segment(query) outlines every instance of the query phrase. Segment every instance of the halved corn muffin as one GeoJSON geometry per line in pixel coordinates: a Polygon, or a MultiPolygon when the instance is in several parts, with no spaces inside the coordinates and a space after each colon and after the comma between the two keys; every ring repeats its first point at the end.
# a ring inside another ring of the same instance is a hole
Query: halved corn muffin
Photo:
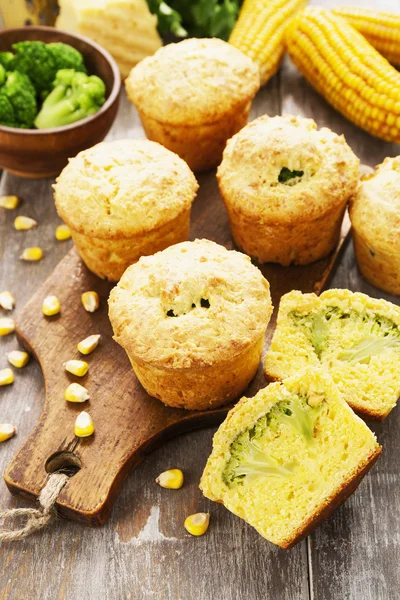
{"type": "Polygon", "coordinates": [[[273,383],[258,392],[253,399],[244,398],[232,409],[214,437],[213,449],[201,479],[200,487],[206,497],[224,504],[229,510],[249,523],[265,538],[285,549],[292,546],[308,534],[353,492],[382,451],[374,435],[345,402],[330,376],[320,368],[311,368],[280,383],[273,383]]]}
{"type": "Polygon", "coordinates": [[[384,300],[378,300],[361,293],[338,289],[330,289],[319,296],[293,291],[283,296],[280,303],[276,329],[264,363],[265,374],[269,380],[281,380],[300,371],[304,367],[322,365],[329,371],[349,405],[358,412],[381,420],[385,418],[395,405],[400,394],[400,307],[384,300]]]}

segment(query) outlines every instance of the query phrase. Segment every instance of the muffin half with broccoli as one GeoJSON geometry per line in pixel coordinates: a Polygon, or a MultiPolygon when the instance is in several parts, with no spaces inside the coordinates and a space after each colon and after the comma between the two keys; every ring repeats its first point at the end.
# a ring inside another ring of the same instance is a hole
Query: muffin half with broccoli
{"type": "Polygon", "coordinates": [[[206,497],[223,504],[232,512],[253,526],[263,537],[285,549],[294,545],[307,535],[352,493],[379,456],[381,449],[374,435],[343,399],[331,377],[321,369],[312,368],[281,383],[273,383],[258,392],[253,399],[244,398],[232,409],[214,437],[213,448],[201,479],[200,487],[206,497]]]}
{"type": "Polygon", "coordinates": [[[348,290],[330,289],[319,296],[293,291],[283,296],[280,303],[276,329],[264,363],[265,374],[269,380],[282,380],[306,367],[323,365],[330,373],[349,405],[359,413],[381,420],[385,418],[396,404],[400,393],[400,372],[398,368],[400,357],[400,308],[384,300],[377,300],[361,293],[354,293],[348,290]]]}

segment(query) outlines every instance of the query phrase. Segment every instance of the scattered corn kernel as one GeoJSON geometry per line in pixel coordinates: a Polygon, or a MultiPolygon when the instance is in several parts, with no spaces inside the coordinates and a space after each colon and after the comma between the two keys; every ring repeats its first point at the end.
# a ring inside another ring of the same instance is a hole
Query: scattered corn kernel
{"type": "Polygon", "coordinates": [[[13,425],[9,424],[0,424],[0,442],[3,442],[13,437],[16,433],[16,429],[13,425]]]}
{"type": "Polygon", "coordinates": [[[2,317],[4,318],[0,318],[0,336],[5,336],[14,332],[15,330],[15,323],[13,319],[8,317],[2,317]]]}
{"type": "Polygon", "coordinates": [[[77,437],[87,437],[91,436],[94,432],[94,424],[92,419],[88,413],[83,411],[78,415],[76,419],[74,428],[74,432],[77,437]]]}
{"type": "Polygon", "coordinates": [[[52,296],[47,296],[43,301],[42,307],[42,311],[45,316],[53,316],[59,313],[61,308],[60,302],[58,298],[54,295],[50,295],[52,296]]]}
{"type": "Polygon", "coordinates": [[[84,293],[83,293],[81,297],[82,303],[86,311],[91,313],[96,311],[99,307],[99,296],[97,292],[93,291],[89,291],[84,293]]]}
{"type": "Polygon", "coordinates": [[[55,236],[58,241],[62,241],[67,240],[71,238],[71,232],[68,226],[64,224],[57,226],[55,233],[55,236]]]}
{"type": "Polygon", "coordinates": [[[15,350],[8,353],[7,356],[9,363],[18,368],[22,368],[28,363],[29,359],[30,358],[28,353],[23,351],[15,350]]]}
{"type": "Polygon", "coordinates": [[[21,261],[22,260],[29,261],[37,261],[41,260],[43,256],[43,252],[41,248],[39,247],[29,247],[31,248],[26,248],[20,256],[21,261]]]}
{"type": "Polygon", "coordinates": [[[87,355],[94,351],[96,347],[97,347],[101,336],[99,334],[95,334],[95,335],[88,336],[88,337],[78,343],[77,346],[78,351],[82,354],[87,355]]]}
{"type": "Polygon", "coordinates": [[[29,230],[37,226],[37,221],[29,217],[23,216],[17,216],[14,221],[14,226],[16,230],[21,231],[29,230]]]}
{"type": "Polygon", "coordinates": [[[5,369],[0,370],[0,386],[4,386],[12,384],[14,381],[14,375],[12,369],[8,368],[3,368],[5,369]]]}
{"type": "Polygon", "coordinates": [[[71,402],[80,403],[84,402],[90,398],[88,391],[85,387],[77,383],[71,383],[66,389],[64,394],[65,400],[71,402]]]}
{"type": "Polygon", "coordinates": [[[13,195],[5,195],[0,197],[0,207],[1,207],[12,210],[17,208],[19,204],[19,199],[17,196],[13,195]]]}
{"type": "Polygon", "coordinates": [[[2,291],[4,292],[0,292],[0,307],[4,309],[5,310],[11,310],[14,308],[15,304],[15,299],[12,293],[8,291],[2,291]]]}
{"type": "Polygon", "coordinates": [[[168,489],[179,489],[182,487],[184,479],[183,472],[179,469],[171,469],[161,473],[155,480],[161,487],[168,489]]]}
{"type": "Polygon", "coordinates": [[[204,534],[207,530],[209,525],[210,515],[207,513],[197,513],[191,515],[187,517],[184,523],[185,528],[191,535],[196,536],[200,536],[204,534]]]}
{"type": "Polygon", "coordinates": [[[89,365],[84,361],[78,360],[72,359],[74,360],[70,360],[65,363],[65,369],[70,373],[77,376],[81,377],[85,375],[88,371],[89,365]]]}

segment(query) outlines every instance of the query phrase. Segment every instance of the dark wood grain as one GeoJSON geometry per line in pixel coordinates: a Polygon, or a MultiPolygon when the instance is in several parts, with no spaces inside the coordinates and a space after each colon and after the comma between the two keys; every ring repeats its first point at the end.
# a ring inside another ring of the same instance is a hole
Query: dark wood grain
{"type": "MultiPolygon", "coordinates": [[[[222,507],[203,498],[198,488],[198,482],[211,446],[213,429],[191,432],[168,442],[148,456],[127,478],[108,522],[102,528],[90,529],[64,519],[32,538],[0,548],[0,598],[10,600],[93,600],[157,599],[166,600],[393,600],[399,597],[400,579],[400,507],[398,500],[399,417],[394,410],[384,424],[373,426],[385,449],[378,465],[362,484],[356,494],[306,541],[285,553],[262,539],[253,530],[222,507]],[[195,540],[183,530],[184,516],[198,510],[211,511],[211,524],[206,536],[195,540]],[[181,467],[185,473],[185,486],[178,492],[160,489],[154,482],[155,477],[168,467],[181,467]]],[[[1,180],[1,193],[18,193],[26,199],[17,213],[32,216],[39,221],[39,229],[24,233],[15,232],[11,226],[16,213],[0,212],[0,289],[13,289],[18,298],[17,310],[29,299],[70,247],[70,242],[56,243],[53,237],[57,221],[51,196],[50,181],[26,181],[7,175],[1,180]],[[23,248],[39,241],[46,251],[43,262],[33,265],[19,262],[17,258],[23,248]]],[[[400,147],[383,143],[362,132],[337,114],[286,63],[284,68],[257,97],[252,116],[293,112],[314,117],[319,125],[326,125],[340,133],[344,132],[349,143],[364,162],[374,166],[386,156],[400,154],[400,147]]],[[[18,376],[14,385],[0,390],[1,420],[17,424],[19,435],[0,447],[0,464],[3,470],[37,421],[43,402],[43,381],[39,366],[33,361],[18,376]]],[[[394,300],[365,283],[358,273],[351,244],[345,248],[331,286],[346,287],[394,300]]],[[[133,109],[123,103],[109,137],[139,137],[143,134],[135,119],[133,109]]],[[[0,487],[0,507],[27,506],[26,502],[12,497],[3,483],[0,487]]],[[[18,345],[15,338],[2,338],[0,342],[0,368],[6,365],[5,353],[18,345]]],[[[197,225],[208,218],[197,200],[194,209],[197,225]]],[[[397,0],[381,0],[382,9],[399,10],[397,0]]],[[[376,6],[371,0],[359,0],[358,4],[376,6]]],[[[318,0],[318,4],[328,5],[328,0],[318,0]]]]}

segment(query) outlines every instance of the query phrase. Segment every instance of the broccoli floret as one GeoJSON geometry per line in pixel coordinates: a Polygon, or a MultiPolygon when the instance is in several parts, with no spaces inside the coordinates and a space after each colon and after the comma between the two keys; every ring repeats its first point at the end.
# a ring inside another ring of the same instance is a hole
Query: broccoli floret
{"type": "Polygon", "coordinates": [[[79,72],[87,73],[82,54],[70,45],[62,43],[50,43],[46,46],[54,58],[56,65],[56,71],[63,69],[73,69],[79,72]]]}
{"type": "Polygon", "coordinates": [[[54,84],[54,88],[44,101],[41,109],[35,120],[35,124],[38,129],[58,127],[73,123],[97,112],[105,101],[105,83],[98,77],[93,75],[89,76],[81,72],[77,72],[72,69],[63,69],[58,72],[54,84]]]}
{"type": "Polygon", "coordinates": [[[40,94],[44,91],[51,89],[52,83],[55,77],[57,70],[56,60],[53,55],[49,50],[46,43],[39,41],[26,41],[13,44],[12,48],[16,53],[11,65],[11,70],[16,70],[29,76],[38,94],[40,94]]]}
{"type": "Polygon", "coordinates": [[[2,109],[0,122],[5,125],[23,128],[32,128],[35,117],[37,113],[37,106],[35,90],[29,78],[24,74],[17,71],[6,74],[6,79],[0,90],[0,98],[2,98],[2,109]],[[12,112],[10,109],[11,104],[12,112]]]}
{"type": "Polygon", "coordinates": [[[253,476],[290,477],[298,464],[294,461],[282,465],[273,457],[260,447],[259,441],[265,436],[269,429],[273,435],[280,435],[281,427],[289,426],[295,433],[300,435],[308,446],[314,442],[314,431],[316,420],[323,409],[324,404],[322,399],[318,406],[309,406],[306,399],[299,396],[294,396],[289,399],[278,402],[269,413],[259,418],[253,427],[240,434],[233,442],[230,449],[230,457],[223,472],[222,479],[228,487],[238,484],[242,484],[245,477],[253,476]]]}
{"type": "Polygon", "coordinates": [[[0,86],[1,86],[5,83],[6,79],[6,71],[4,67],[0,64],[0,86]]]}
{"type": "Polygon", "coordinates": [[[304,175],[304,171],[302,170],[291,170],[287,167],[283,167],[280,172],[278,178],[279,183],[288,183],[289,185],[293,185],[293,184],[298,182],[298,179],[302,177],[304,175]]]}
{"type": "Polygon", "coordinates": [[[400,349],[400,338],[389,336],[383,337],[367,336],[363,338],[349,349],[341,352],[338,357],[341,361],[346,361],[352,364],[360,363],[369,364],[371,357],[379,355],[383,353],[388,349],[393,349],[395,348],[400,349]]]}
{"type": "Polygon", "coordinates": [[[4,52],[0,52],[0,65],[1,65],[7,70],[11,70],[10,66],[14,58],[14,54],[12,52],[2,51],[4,52]]]}

